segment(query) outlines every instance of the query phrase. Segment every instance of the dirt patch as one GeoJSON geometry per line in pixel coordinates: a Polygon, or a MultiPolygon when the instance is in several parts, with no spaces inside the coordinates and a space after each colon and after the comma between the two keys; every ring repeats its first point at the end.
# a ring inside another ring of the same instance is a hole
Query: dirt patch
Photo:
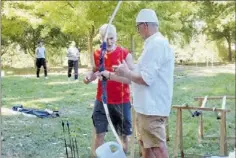
{"type": "MultiPolygon", "coordinates": [[[[204,67],[188,66],[176,66],[175,68],[175,72],[179,73],[177,74],[182,74],[183,77],[184,75],[188,74],[188,76],[214,76],[220,73],[226,73],[235,74],[235,65],[233,64],[227,64],[229,65],[218,66],[208,67],[204,67]]],[[[182,75],[177,75],[180,76],[182,75]]]]}

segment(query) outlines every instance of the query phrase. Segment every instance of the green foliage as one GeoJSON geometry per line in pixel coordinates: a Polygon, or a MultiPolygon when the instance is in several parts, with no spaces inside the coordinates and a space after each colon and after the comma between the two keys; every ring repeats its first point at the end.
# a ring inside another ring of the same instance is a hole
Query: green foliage
{"type": "Polygon", "coordinates": [[[227,47],[226,49],[225,42],[222,38],[221,40],[216,41],[215,44],[216,42],[215,46],[217,49],[219,53],[220,58],[224,61],[227,61],[228,57],[227,55],[228,49],[227,47]]]}
{"type": "Polygon", "coordinates": [[[232,62],[232,51],[231,49],[232,43],[235,43],[235,23],[235,2],[233,1],[225,2],[227,1],[218,2],[208,1],[206,2],[202,2],[202,4],[200,12],[200,16],[205,20],[206,24],[206,25],[203,30],[208,36],[210,40],[224,40],[228,43],[226,46],[228,49],[228,60],[232,62]]]}
{"type": "MultiPolygon", "coordinates": [[[[116,1],[31,1],[4,1],[2,4],[2,42],[3,48],[8,48],[7,46],[12,43],[16,43],[20,45],[22,49],[33,57],[36,44],[38,40],[43,39],[48,48],[55,47],[55,49],[64,49],[71,40],[76,41],[78,46],[82,51],[91,53],[92,48],[88,49],[89,41],[97,36],[99,27],[103,24],[108,22],[118,2],[116,1]]],[[[233,6],[234,2],[179,2],[175,1],[171,2],[149,1],[123,1],[113,23],[117,27],[118,35],[118,43],[127,48],[131,49],[131,36],[135,41],[135,53],[137,57],[141,54],[143,41],[139,36],[136,29],[135,18],[139,11],[143,8],[150,8],[156,11],[160,24],[159,29],[173,44],[179,47],[184,47],[189,44],[196,35],[199,34],[198,27],[196,27],[196,22],[205,21],[207,25],[203,29],[205,34],[212,40],[218,40],[224,38],[229,44],[235,41],[234,17],[233,6]]],[[[54,54],[49,53],[47,58],[53,58],[54,54]]],[[[99,41],[96,39],[93,46],[97,45],[99,41]]],[[[59,57],[61,53],[55,53],[59,57]]]]}

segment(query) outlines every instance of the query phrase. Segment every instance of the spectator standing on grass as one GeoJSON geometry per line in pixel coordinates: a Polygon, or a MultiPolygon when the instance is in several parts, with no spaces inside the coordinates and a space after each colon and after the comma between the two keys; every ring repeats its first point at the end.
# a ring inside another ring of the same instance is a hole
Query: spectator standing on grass
{"type": "Polygon", "coordinates": [[[43,42],[41,41],[39,41],[38,45],[35,51],[36,61],[36,65],[37,69],[36,71],[37,79],[39,79],[40,69],[42,65],[44,69],[44,73],[45,79],[48,79],[47,74],[46,55],[46,50],[44,46],[43,47],[43,42]]]}
{"type": "Polygon", "coordinates": [[[68,81],[72,80],[71,79],[72,68],[73,70],[74,68],[74,80],[78,80],[78,64],[79,54],[79,50],[76,46],[76,45],[75,41],[72,41],[70,45],[70,46],[67,51],[68,63],[68,81]]]}

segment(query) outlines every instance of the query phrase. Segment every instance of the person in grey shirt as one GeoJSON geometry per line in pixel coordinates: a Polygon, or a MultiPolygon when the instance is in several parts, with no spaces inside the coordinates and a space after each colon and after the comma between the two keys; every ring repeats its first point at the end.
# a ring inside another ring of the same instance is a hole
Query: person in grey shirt
{"type": "Polygon", "coordinates": [[[78,80],[78,67],[79,51],[77,47],[76,49],[76,44],[73,40],[70,45],[70,46],[67,51],[68,63],[68,80],[72,80],[71,79],[72,68],[74,68],[74,79],[77,80],[78,80]]]}
{"type": "Polygon", "coordinates": [[[43,43],[44,42],[40,41],[39,40],[38,45],[35,51],[36,61],[36,68],[37,66],[36,74],[38,79],[39,79],[40,69],[42,65],[44,69],[45,80],[46,79],[48,79],[47,74],[46,58],[46,50],[44,46],[43,47],[43,43]]]}

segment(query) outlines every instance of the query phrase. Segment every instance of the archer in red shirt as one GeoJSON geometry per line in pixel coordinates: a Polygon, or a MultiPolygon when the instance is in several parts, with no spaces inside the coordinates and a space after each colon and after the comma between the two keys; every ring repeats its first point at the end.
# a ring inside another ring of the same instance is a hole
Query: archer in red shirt
{"type": "MultiPolygon", "coordinates": [[[[125,60],[130,67],[133,65],[132,55],[128,51],[128,50],[116,45],[117,34],[116,33],[116,29],[114,25],[110,25],[107,38],[107,51],[104,57],[105,67],[105,71],[103,71],[103,76],[107,77],[107,104],[110,116],[113,124],[118,135],[122,138],[123,146],[124,151],[127,152],[128,148],[128,138],[127,136],[132,134],[131,115],[130,92],[129,85],[130,81],[122,77],[116,76],[113,70],[113,66],[119,65],[119,62],[125,60]]],[[[92,116],[93,123],[96,131],[95,144],[95,149],[104,143],[104,138],[108,128],[108,122],[105,113],[101,97],[102,95],[102,81],[98,80],[96,99],[94,109],[92,116]]],[[[101,73],[98,71],[100,65],[101,49],[94,51],[94,60],[95,66],[94,70],[87,75],[84,80],[84,83],[87,84],[95,80],[99,77],[101,77],[101,73]]],[[[107,24],[105,24],[100,27],[99,33],[102,39],[104,39],[105,33],[107,28],[107,24]]]]}

